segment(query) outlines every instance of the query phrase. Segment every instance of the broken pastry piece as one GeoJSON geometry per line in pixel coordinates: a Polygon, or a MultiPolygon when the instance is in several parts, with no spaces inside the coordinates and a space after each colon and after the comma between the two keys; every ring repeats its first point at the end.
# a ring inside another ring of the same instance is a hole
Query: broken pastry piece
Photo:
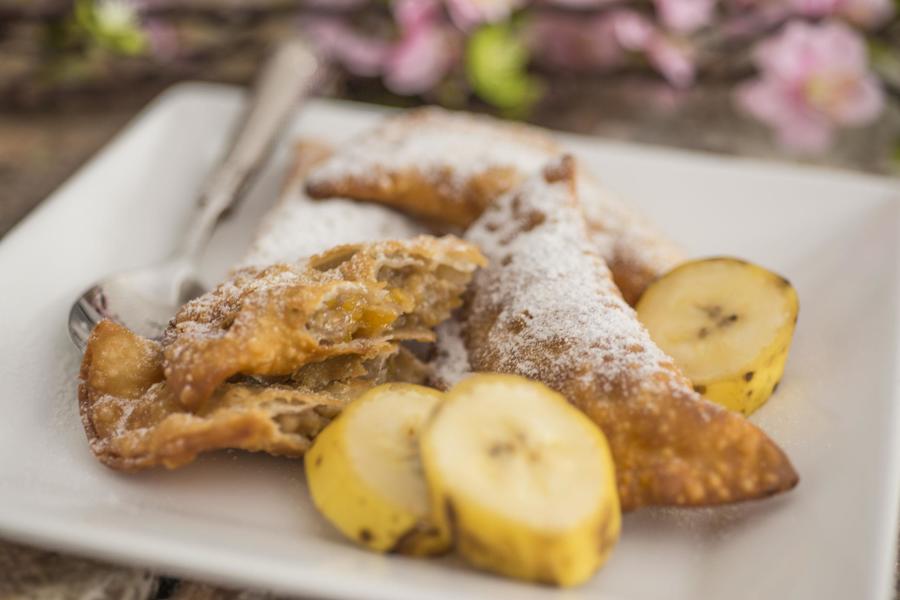
{"type": "Polygon", "coordinates": [[[286,376],[306,364],[348,354],[372,356],[391,349],[401,340],[433,341],[433,327],[447,318],[461,302],[460,298],[475,270],[485,262],[477,247],[451,236],[442,237],[421,236],[408,240],[341,246],[295,264],[277,264],[263,269],[249,268],[237,271],[231,280],[183,306],[163,336],[164,370],[169,389],[184,408],[199,410],[218,386],[234,375],[259,376],[286,376]]]}
{"type": "Polygon", "coordinates": [[[117,470],[133,471],[159,466],[176,468],[191,462],[202,452],[230,448],[294,457],[302,456],[315,436],[350,400],[364,391],[387,381],[422,382],[426,373],[424,366],[401,348],[371,357],[345,356],[309,365],[277,383],[248,380],[220,385],[199,412],[186,412],[164,381],[162,347],[158,342],[142,338],[116,323],[106,320],[98,324],[91,336],[82,362],[79,395],[80,412],[91,450],[101,462],[117,470]]]}
{"type": "MultiPolygon", "coordinates": [[[[378,202],[437,223],[465,227],[471,224],[491,202],[540,170],[547,162],[562,152],[559,146],[549,135],[536,128],[502,122],[486,117],[427,108],[406,112],[386,120],[379,126],[353,139],[328,160],[311,171],[307,183],[307,192],[314,198],[342,197],[378,202]]],[[[587,174],[581,174],[581,199],[593,244],[609,265],[616,283],[629,303],[634,304],[648,284],[684,260],[682,251],[645,218],[587,174]]]]}
{"type": "Polygon", "coordinates": [[[766,434],[739,415],[705,401],[654,342],[616,289],[607,266],[591,245],[576,198],[575,162],[567,156],[498,201],[470,229],[466,238],[481,246],[490,263],[473,280],[471,297],[461,317],[462,333],[472,370],[517,374],[536,379],[559,391],[598,424],[608,438],[615,461],[620,499],[625,510],[650,505],[702,506],[759,498],[793,488],[799,479],[786,455],[766,434]]]}

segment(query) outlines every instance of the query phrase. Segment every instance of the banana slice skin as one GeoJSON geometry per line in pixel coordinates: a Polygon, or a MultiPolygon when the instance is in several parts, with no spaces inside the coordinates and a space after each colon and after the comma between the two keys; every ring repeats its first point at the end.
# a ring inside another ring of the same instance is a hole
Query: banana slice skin
{"type": "Polygon", "coordinates": [[[448,537],[452,535],[459,555],[476,567],[515,578],[561,586],[574,586],[587,580],[606,561],[619,536],[621,518],[612,458],[605,438],[597,426],[555,392],[541,384],[517,376],[482,374],[470,377],[451,389],[420,436],[422,460],[431,495],[433,520],[448,537]]]}
{"type": "Polygon", "coordinates": [[[692,261],[679,266],[649,286],[636,306],[639,318],[662,349],[671,356],[700,394],[724,407],[749,415],[765,403],[775,390],[783,375],[799,311],[798,294],[788,280],[762,267],[739,259],[723,257],[692,261]]]}
{"type": "Polygon", "coordinates": [[[354,401],[318,435],[304,459],[308,484],[314,504],[325,517],[348,538],[376,552],[394,552],[417,556],[440,554],[450,549],[450,538],[431,522],[427,486],[421,470],[418,438],[421,428],[444,397],[440,392],[423,386],[396,383],[374,387],[354,401]]]}

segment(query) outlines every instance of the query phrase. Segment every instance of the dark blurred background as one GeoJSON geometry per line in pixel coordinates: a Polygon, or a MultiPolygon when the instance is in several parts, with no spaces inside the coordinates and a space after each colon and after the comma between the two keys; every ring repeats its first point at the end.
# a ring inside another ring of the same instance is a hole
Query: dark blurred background
{"type": "Polygon", "coordinates": [[[801,161],[885,173],[900,170],[900,21],[895,0],[469,0],[0,0],[0,233],[6,230],[124,125],[147,102],[168,85],[187,79],[246,84],[272,41],[288,36],[306,35],[333,67],[319,94],[393,105],[429,103],[489,112],[579,133],[702,150],[801,161]]]}

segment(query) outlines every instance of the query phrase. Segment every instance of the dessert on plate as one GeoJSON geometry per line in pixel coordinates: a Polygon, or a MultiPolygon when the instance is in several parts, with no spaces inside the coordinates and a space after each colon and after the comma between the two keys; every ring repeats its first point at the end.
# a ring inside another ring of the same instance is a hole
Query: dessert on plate
{"type": "Polygon", "coordinates": [[[426,556],[454,550],[472,566],[508,576],[559,586],[579,585],[604,564],[618,540],[622,512],[648,506],[710,506],[756,499],[790,490],[799,479],[788,458],[773,440],[733,408],[749,414],[770,397],[784,368],[799,304],[787,280],[744,261],[709,259],[686,263],[679,247],[580,166],[547,132],[475,116],[425,108],[398,114],[336,148],[317,140],[300,140],[279,200],[262,220],[251,246],[223,284],[180,308],[159,340],[144,339],[111,320],[100,322],[90,337],[80,371],[79,408],[91,450],[102,464],[121,471],[182,467],[204,452],[228,448],[302,459],[315,506],[341,533],[369,550],[426,556]],[[723,296],[721,290],[740,284],[745,302],[723,296]]]}
{"type": "Polygon", "coordinates": [[[300,456],[320,423],[363,390],[388,380],[422,380],[424,367],[400,345],[400,340],[431,340],[433,327],[449,316],[482,258],[474,246],[452,237],[421,236],[408,240],[342,246],[292,265],[278,264],[262,269],[247,266],[214,290],[185,305],[160,342],[144,339],[110,321],[102,321],[91,335],[83,358],[79,391],[81,412],[92,450],[106,465],[131,470],[160,465],[176,467],[191,461],[200,451],[231,447],[300,456]]]}

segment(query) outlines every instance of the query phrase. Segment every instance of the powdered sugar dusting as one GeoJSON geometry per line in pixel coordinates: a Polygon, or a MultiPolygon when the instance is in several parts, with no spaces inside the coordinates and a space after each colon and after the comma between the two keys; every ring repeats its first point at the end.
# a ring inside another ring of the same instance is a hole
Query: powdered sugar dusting
{"type": "Polygon", "coordinates": [[[608,262],[618,261],[627,263],[633,268],[647,270],[650,276],[660,276],[684,260],[684,254],[680,247],[664,235],[655,224],[622,200],[619,196],[590,176],[581,174],[578,179],[578,194],[595,250],[608,262]]]}
{"type": "Polygon", "coordinates": [[[497,168],[512,168],[523,175],[536,172],[551,157],[559,154],[560,149],[552,139],[538,131],[524,125],[502,124],[490,118],[430,108],[407,112],[387,120],[379,127],[353,140],[311,174],[309,180],[311,184],[350,177],[366,180],[384,173],[414,170],[424,174],[444,189],[461,190],[473,176],[497,168]]]}
{"type": "Polygon", "coordinates": [[[580,210],[575,200],[570,163],[564,162],[555,168],[571,171],[556,181],[539,176],[530,179],[518,190],[500,199],[469,231],[466,238],[480,246],[491,264],[476,275],[465,332],[473,368],[513,373],[541,380],[559,389],[576,380],[602,391],[628,397],[672,384],[671,360],[656,346],[616,288],[606,265],[590,244],[580,210]]]}
{"type": "Polygon", "coordinates": [[[238,266],[263,266],[280,262],[293,262],[342,244],[410,238],[425,232],[423,227],[404,215],[379,205],[362,203],[340,198],[318,201],[314,201],[304,194],[300,186],[296,186],[265,216],[248,251],[238,266]]]}
{"type": "MultiPolygon", "coordinates": [[[[547,134],[537,128],[502,122],[491,118],[429,108],[407,112],[386,120],[380,126],[357,137],[310,174],[309,182],[313,189],[342,190],[349,194],[358,185],[376,195],[395,188],[397,180],[405,180],[413,173],[438,192],[444,205],[427,209],[429,217],[438,219],[475,218],[478,212],[467,205],[472,202],[472,184],[485,174],[490,174],[493,182],[504,170],[512,173],[501,177],[508,185],[537,173],[548,162],[562,153],[561,147],[547,134]]],[[[633,304],[649,283],[685,259],[682,250],[663,235],[659,229],[592,177],[582,174],[579,188],[589,232],[596,250],[607,262],[627,301],[633,304]]],[[[397,204],[416,211],[414,200],[395,200],[397,204]]],[[[475,203],[481,207],[494,199],[486,196],[475,203]]],[[[403,196],[402,188],[391,193],[403,196]]],[[[509,186],[499,185],[497,192],[509,186]]]]}
{"type": "Polygon", "coordinates": [[[460,381],[472,372],[468,354],[462,334],[461,324],[455,316],[436,327],[437,342],[436,347],[436,354],[432,362],[433,372],[433,382],[436,387],[447,389],[460,381]]]}
{"type": "MultiPolygon", "coordinates": [[[[266,371],[253,371],[255,363],[266,369],[279,360],[300,367],[308,357],[323,358],[339,354],[364,353],[401,339],[433,340],[432,327],[448,317],[474,272],[485,261],[475,246],[450,235],[439,238],[423,235],[414,238],[344,246],[292,263],[277,263],[264,268],[249,267],[235,271],[231,279],[183,306],[164,334],[167,381],[185,404],[183,392],[205,386],[204,395],[213,392],[209,382],[231,368],[233,373],[271,374],[266,371]],[[353,309],[367,302],[365,309],[388,315],[383,324],[366,334],[364,316],[353,309]],[[332,300],[351,303],[351,309],[336,309],[328,303],[332,300]],[[235,360],[233,348],[253,344],[235,360]],[[295,325],[286,336],[284,324],[293,318],[295,325]]],[[[281,374],[292,369],[280,366],[281,374]]]]}
{"type": "MultiPolygon", "coordinates": [[[[219,323],[223,315],[236,312],[247,299],[269,297],[278,297],[277,290],[288,289],[307,280],[309,270],[306,261],[287,264],[275,264],[265,268],[250,267],[236,271],[233,277],[223,282],[213,290],[186,303],[179,311],[176,317],[164,333],[164,343],[170,343],[176,336],[185,335],[201,337],[220,336],[225,334],[219,323]]],[[[317,273],[320,280],[335,279],[334,273],[317,273]]]]}

